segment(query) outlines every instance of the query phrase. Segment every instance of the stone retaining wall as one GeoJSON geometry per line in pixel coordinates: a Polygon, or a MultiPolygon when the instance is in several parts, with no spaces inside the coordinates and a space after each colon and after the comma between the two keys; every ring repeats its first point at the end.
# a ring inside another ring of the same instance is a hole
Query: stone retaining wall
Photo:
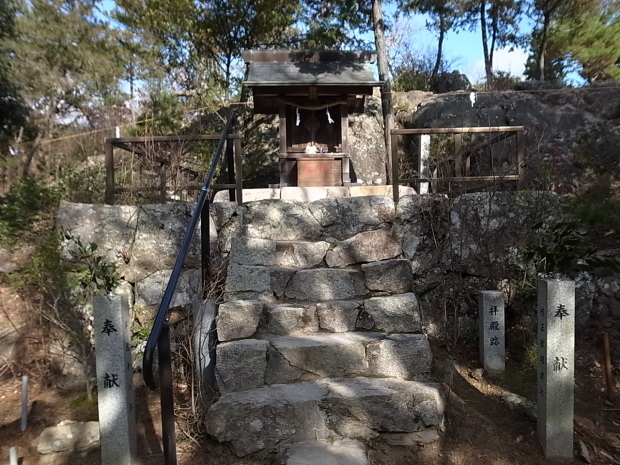
{"type": "MultiPolygon", "coordinates": [[[[423,328],[430,337],[465,336],[475,328],[477,290],[484,289],[505,289],[508,297],[520,291],[510,280],[516,267],[522,266],[520,255],[523,246],[532,243],[534,223],[551,218],[558,199],[553,194],[532,192],[468,193],[452,199],[433,194],[403,196],[396,206],[390,196],[330,198],[307,202],[277,200],[250,202],[241,206],[228,202],[213,203],[211,211],[211,245],[214,254],[227,260],[233,238],[243,236],[255,239],[246,253],[257,254],[266,253],[262,247],[279,247],[274,255],[284,267],[311,261],[325,252],[328,266],[344,266],[360,251],[375,251],[378,257],[391,258],[396,256],[390,245],[396,241],[403,246],[398,259],[407,261],[411,269],[411,290],[418,296],[424,317],[423,328]],[[309,250],[285,241],[316,241],[309,250]],[[352,237],[361,233],[369,233],[352,241],[352,237]]],[[[58,226],[70,230],[84,241],[97,242],[103,255],[118,266],[132,304],[155,307],[162,295],[192,210],[192,204],[180,203],[162,205],[124,206],[91,205],[63,202],[58,213],[58,226]]],[[[597,279],[583,273],[577,277],[578,325],[587,322],[591,316],[604,316],[611,312],[620,312],[620,287],[616,278],[597,279]]],[[[199,254],[200,234],[198,230],[186,261],[187,270],[182,277],[181,289],[174,301],[175,306],[188,305],[199,290],[199,254]]],[[[366,275],[389,281],[390,273],[398,273],[397,265],[385,270],[380,264],[367,265],[366,275]]],[[[251,273],[237,273],[238,280],[254,279],[257,286],[262,278],[251,273]]],[[[288,290],[297,296],[306,292],[301,284],[288,290]]],[[[226,286],[246,286],[230,279],[226,286]]]]}

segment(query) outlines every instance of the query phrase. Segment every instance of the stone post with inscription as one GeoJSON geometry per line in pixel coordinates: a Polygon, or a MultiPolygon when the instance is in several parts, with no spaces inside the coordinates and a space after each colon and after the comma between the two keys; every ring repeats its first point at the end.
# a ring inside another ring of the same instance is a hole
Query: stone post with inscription
{"type": "MultiPolygon", "coordinates": [[[[419,142],[419,162],[418,171],[421,177],[427,178],[431,178],[430,161],[430,138],[431,136],[427,134],[422,134],[424,135],[420,135],[419,142]]],[[[429,193],[430,182],[420,182],[419,187],[419,194],[425,194],[429,193]]]]}
{"type": "Polygon", "coordinates": [[[131,465],[136,463],[137,451],[135,425],[135,408],[130,338],[129,306],[127,296],[108,295],[93,297],[95,340],[99,420],[102,464],[131,465]]]}
{"type": "Polygon", "coordinates": [[[479,302],[479,343],[481,364],[486,372],[493,373],[503,372],[505,369],[505,313],[503,292],[499,291],[481,291],[479,302]]]}
{"type": "Polygon", "coordinates": [[[538,437],[546,457],[573,457],[574,380],[574,345],[575,323],[575,288],[574,281],[562,279],[539,279],[538,284],[538,336],[537,341],[538,351],[537,390],[537,423],[538,437]]]}

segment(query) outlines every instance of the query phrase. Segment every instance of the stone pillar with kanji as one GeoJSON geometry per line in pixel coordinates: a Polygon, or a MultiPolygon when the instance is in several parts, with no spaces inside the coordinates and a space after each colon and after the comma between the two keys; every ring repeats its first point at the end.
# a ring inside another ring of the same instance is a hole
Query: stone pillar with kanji
{"type": "Polygon", "coordinates": [[[481,291],[479,302],[479,342],[480,360],[485,371],[492,374],[502,373],[505,369],[505,309],[503,292],[499,291],[481,291]]]}
{"type": "Polygon", "coordinates": [[[135,422],[135,404],[133,386],[133,372],[131,354],[129,308],[127,296],[107,295],[93,298],[97,380],[98,392],[98,403],[102,464],[131,465],[137,463],[137,453],[135,422]]]}
{"type": "Polygon", "coordinates": [[[562,279],[539,279],[538,284],[538,312],[537,344],[538,348],[537,379],[537,423],[538,437],[546,457],[573,457],[574,380],[575,301],[575,288],[574,281],[562,279]]]}
{"type": "MultiPolygon", "coordinates": [[[[418,168],[421,178],[429,179],[431,177],[430,160],[431,149],[430,148],[431,139],[429,134],[424,134],[419,136],[419,151],[418,168]]],[[[422,181],[419,184],[418,194],[426,194],[430,192],[430,183],[422,181]]]]}

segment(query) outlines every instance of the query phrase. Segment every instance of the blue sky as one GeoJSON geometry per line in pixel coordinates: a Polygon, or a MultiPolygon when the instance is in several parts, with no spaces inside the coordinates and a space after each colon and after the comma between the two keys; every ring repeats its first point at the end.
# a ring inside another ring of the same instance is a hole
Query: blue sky
{"type": "MultiPolygon", "coordinates": [[[[444,55],[449,61],[453,61],[452,67],[467,75],[472,83],[481,81],[484,77],[484,62],[480,30],[471,32],[465,31],[455,32],[451,31],[447,34],[444,43],[444,55]]],[[[437,45],[437,35],[426,28],[426,17],[422,15],[416,15],[411,18],[401,18],[397,23],[392,19],[394,32],[401,30],[410,31],[413,50],[423,51],[429,48],[436,49],[437,45]],[[408,25],[403,25],[404,21],[408,25]]],[[[508,72],[516,76],[522,76],[528,54],[526,50],[519,48],[512,49],[508,47],[494,51],[494,69],[508,72]]],[[[524,23],[521,27],[529,31],[531,27],[524,23]]],[[[390,15],[391,11],[386,11],[386,17],[390,15]]]]}
{"type": "MultiPolygon", "coordinates": [[[[449,60],[454,61],[453,68],[467,75],[473,84],[484,79],[484,63],[481,39],[479,29],[473,32],[463,31],[456,33],[451,31],[447,35],[444,45],[444,56],[449,60]]],[[[413,17],[400,19],[409,23],[407,28],[411,33],[409,39],[412,50],[422,52],[430,48],[437,48],[437,39],[435,34],[426,28],[426,17],[422,15],[414,15],[413,17]]],[[[516,76],[521,76],[523,72],[528,53],[524,50],[517,48],[513,50],[506,48],[495,51],[494,66],[495,70],[507,71],[516,76]]],[[[394,14],[394,5],[384,6],[384,15],[395,25],[394,14]]],[[[115,5],[115,0],[105,0],[103,6],[104,10],[111,11],[115,5]]],[[[370,35],[364,39],[374,42],[374,38],[370,35]]],[[[528,29],[528,24],[524,23],[522,27],[528,29]]]]}

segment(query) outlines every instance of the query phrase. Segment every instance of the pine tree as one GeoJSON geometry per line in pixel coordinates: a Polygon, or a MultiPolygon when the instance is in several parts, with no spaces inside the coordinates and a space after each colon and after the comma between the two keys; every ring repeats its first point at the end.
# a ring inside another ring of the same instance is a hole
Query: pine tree
{"type": "Polygon", "coordinates": [[[117,43],[106,25],[96,14],[96,1],[90,2],[54,0],[30,0],[27,9],[16,19],[16,35],[11,45],[15,58],[11,72],[11,80],[17,84],[20,94],[30,109],[26,134],[31,140],[27,147],[22,166],[22,175],[28,175],[33,158],[40,147],[41,141],[53,135],[58,128],[79,120],[86,115],[87,111],[110,102],[119,103],[119,81],[122,71],[122,64],[115,59],[115,47],[117,43]]]}

